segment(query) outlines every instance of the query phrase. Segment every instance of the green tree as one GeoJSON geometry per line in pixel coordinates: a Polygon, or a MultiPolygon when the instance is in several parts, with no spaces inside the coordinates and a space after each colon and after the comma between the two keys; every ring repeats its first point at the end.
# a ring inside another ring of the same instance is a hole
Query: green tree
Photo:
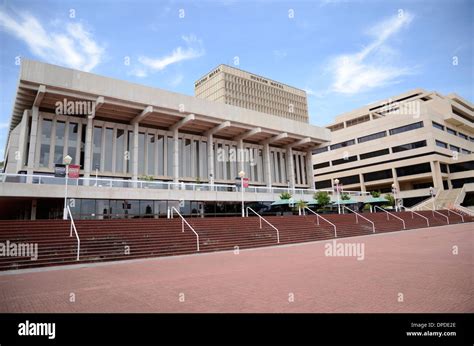
{"type": "Polygon", "coordinates": [[[341,196],[341,200],[350,200],[351,197],[350,196],[348,193],[342,193],[341,196]]]}
{"type": "Polygon", "coordinates": [[[303,201],[304,200],[300,200],[296,203],[296,207],[301,209],[305,209],[303,208],[307,207],[307,202],[303,201]]]}
{"type": "Polygon", "coordinates": [[[330,202],[330,196],[328,192],[326,191],[318,191],[313,195],[313,199],[317,201],[319,205],[319,206],[323,207],[329,204],[330,202]]]}
{"type": "Polygon", "coordinates": [[[288,192],[284,192],[280,194],[280,199],[283,200],[287,200],[292,198],[292,195],[288,192]]]}
{"type": "Polygon", "coordinates": [[[389,202],[386,203],[390,206],[395,206],[395,199],[393,195],[391,194],[387,194],[383,197],[389,202]]]}

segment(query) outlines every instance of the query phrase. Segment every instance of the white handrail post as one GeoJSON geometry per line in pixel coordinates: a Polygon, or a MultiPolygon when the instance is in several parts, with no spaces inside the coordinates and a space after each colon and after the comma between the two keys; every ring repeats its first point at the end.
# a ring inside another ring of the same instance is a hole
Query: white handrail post
{"type": "Polygon", "coordinates": [[[173,210],[176,211],[176,212],[181,219],[182,221],[182,232],[184,232],[184,223],[191,229],[196,236],[197,246],[197,250],[199,253],[200,249],[199,240],[199,236],[197,232],[194,229],[185,219],[177,209],[173,206],[172,208],[171,206],[171,213],[173,213],[173,210]]]}
{"type": "Polygon", "coordinates": [[[375,232],[375,226],[374,222],[373,222],[367,218],[359,214],[353,210],[345,206],[342,206],[343,210],[344,208],[355,214],[357,215],[355,216],[359,216],[367,221],[372,224],[373,232],[374,234],[375,232]]]}
{"type": "Polygon", "coordinates": [[[397,216],[378,206],[374,206],[374,207],[379,209],[383,211],[387,214],[387,221],[389,216],[390,215],[402,221],[403,227],[403,229],[406,229],[405,221],[401,218],[397,216]]]}
{"type": "Polygon", "coordinates": [[[337,227],[333,223],[329,221],[325,218],[320,215],[307,207],[303,207],[308,210],[317,216],[317,223],[319,226],[319,218],[323,219],[325,221],[334,227],[335,237],[336,239],[337,237],[337,227]]]}
{"type": "Polygon", "coordinates": [[[262,227],[261,221],[263,220],[264,221],[270,226],[274,229],[276,230],[277,234],[277,243],[280,243],[279,232],[279,230],[272,224],[264,218],[254,210],[252,208],[248,207],[246,208],[247,212],[247,215],[249,210],[253,212],[253,213],[259,217],[260,221],[260,230],[262,227]]]}
{"type": "Polygon", "coordinates": [[[71,236],[72,234],[72,228],[74,228],[75,233],[78,245],[77,250],[77,255],[76,260],[79,261],[80,257],[80,239],[78,235],[77,229],[76,229],[71,211],[69,205],[67,205],[67,211],[71,220],[71,236]]]}

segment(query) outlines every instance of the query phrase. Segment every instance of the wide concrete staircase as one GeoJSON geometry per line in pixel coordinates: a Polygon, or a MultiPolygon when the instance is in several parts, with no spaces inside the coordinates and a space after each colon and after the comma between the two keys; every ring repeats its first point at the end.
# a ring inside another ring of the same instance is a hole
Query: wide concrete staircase
{"type": "MultiPolygon", "coordinates": [[[[25,221],[0,221],[0,243],[5,244],[37,244],[38,254],[37,260],[32,260],[30,255],[20,254],[0,257],[0,270],[7,270],[84,263],[124,260],[152,257],[171,256],[197,253],[197,237],[186,224],[182,229],[182,222],[180,218],[168,219],[88,220],[75,221],[80,241],[80,260],[76,261],[77,251],[77,241],[74,234],[70,237],[70,222],[61,220],[25,221]]],[[[362,214],[366,219],[359,217],[357,223],[355,214],[335,214],[323,215],[327,222],[321,219],[318,226],[316,215],[298,216],[273,216],[264,218],[278,230],[280,243],[277,242],[277,231],[263,221],[260,229],[260,219],[254,215],[247,218],[235,217],[198,218],[186,219],[199,235],[199,253],[280,245],[298,243],[335,238],[335,230],[331,223],[337,227],[337,238],[374,234],[371,221],[375,227],[375,233],[399,231],[403,230],[403,224],[400,219],[382,212],[362,214]]],[[[405,221],[405,229],[427,227],[427,219],[430,226],[444,225],[462,222],[461,217],[451,211],[443,210],[438,214],[431,211],[407,212],[393,213],[405,221]]],[[[473,217],[464,215],[464,222],[474,222],[473,217]]]]}

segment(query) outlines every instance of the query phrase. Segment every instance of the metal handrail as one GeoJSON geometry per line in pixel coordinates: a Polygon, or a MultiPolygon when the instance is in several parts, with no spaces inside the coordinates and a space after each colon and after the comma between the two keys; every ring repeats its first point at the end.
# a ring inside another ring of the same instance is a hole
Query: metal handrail
{"type": "Polygon", "coordinates": [[[367,221],[372,224],[373,229],[373,233],[375,233],[375,226],[374,222],[373,222],[367,218],[363,216],[351,209],[343,205],[342,206],[343,210],[344,208],[350,211],[356,215],[356,222],[358,225],[358,218],[359,216],[366,220],[367,221]]]}
{"type": "Polygon", "coordinates": [[[66,206],[71,221],[70,228],[70,237],[72,237],[72,232],[73,228],[76,236],[78,246],[77,247],[77,256],[76,260],[79,261],[80,255],[80,239],[78,235],[77,229],[75,225],[71,211],[69,205],[66,206]]]}
{"type": "Polygon", "coordinates": [[[446,218],[447,222],[447,224],[450,224],[449,219],[449,217],[441,213],[436,210],[432,210],[433,214],[434,217],[434,213],[436,213],[446,218]]]}
{"type": "Polygon", "coordinates": [[[398,206],[412,213],[412,219],[414,218],[414,214],[415,214],[425,219],[427,223],[428,228],[430,226],[429,223],[429,219],[426,217],[412,210],[407,208],[404,206],[398,206]]]}
{"type": "Polygon", "coordinates": [[[309,208],[308,207],[304,207],[304,209],[310,210],[309,211],[317,216],[317,225],[320,225],[319,218],[323,219],[325,221],[334,227],[335,237],[337,237],[337,227],[333,223],[329,221],[325,218],[320,215],[309,208]]]}
{"type": "Polygon", "coordinates": [[[461,217],[462,218],[462,222],[464,222],[464,218],[462,214],[461,216],[461,214],[456,212],[451,209],[447,208],[446,211],[447,209],[448,213],[449,216],[451,212],[461,217]]]}
{"type": "MultiPolygon", "coordinates": [[[[235,184],[198,183],[172,182],[174,181],[156,180],[150,181],[140,180],[93,177],[86,178],[81,177],[76,179],[70,179],[69,181],[74,186],[87,186],[84,182],[90,182],[89,186],[94,186],[94,183],[98,183],[95,187],[110,188],[114,187],[133,188],[155,188],[165,190],[170,190],[175,188],[195,191],[201,189],[205,189],[205,191],[211,191],[215,192],[221,189],[230,189],[234,192],[238,190],[235,184]],[[122,184],[126,184],[131,186],[114,186],[114,184],[118,185],[122,184]]],[[[13,183],[30,183],[27,178],[34,178],[38,180],[33,184],[47,184],[53,181],[61,182],[64,178],[56,177],[52,175],[40,174],[20,174],[0,173],[0,182],[8,182],[6,178],[23,178],[25,181],[10,181],[13,183]]],[[[324,190],[295,188],[275,187],[271,188],[263,186],[249,186],[247,189],[252,192],[273,193],[284,191],[300,195],[305,194],[313,194],[319,191],[324,191],[331,192],[331,190],[324,190]]],[[[354,191],[344,191],[352,195],[360,195],[362,192],[354,191]]]]}
{"type": "Polygon", "coordinates": [[[455,206],[454,208],[460,212],[461,212],[468,216],[473,216],[471,210],[463,206],[459,205],[455,206]]]}
{"type": "Polygon", "coordinates": [[[184,232],[184,223],[193,231],[197,238],[197,249],[198,253],[200,251],[199,242],[199,236],[197,232],[194,229],[185,219],[175,207],[174,206],[170,209],[173,211],[174,210],[179,215],[182,220],[182,232],[184,232]]]}
{"type": "Polygon", "coordinates": [[[406,229],[405,221],[401,218],[386,210],[380,207],[375,205],[374,208],[377,209],[377,208],[385,212],[386,214],[387,212],[387,220],[389,220],[389,215],[390,215],[400,220],[401,222],[402,220],[403,225],[403,229],[406,229]]]}
{"type": "Polygon", "coordinates": [[[274,229],[276,230],[277,234],[277,243],[280,243],[279,232],[279,230],[273,225],[268,221],[256,212],[256,211],[249,207],[247,207],[246,210],[246,215],[248,218],[248,213],[249,209],[251,211],[259,217],[260,225],[260,229],[262,229],[262,220],[264,221],[274,229]]]}

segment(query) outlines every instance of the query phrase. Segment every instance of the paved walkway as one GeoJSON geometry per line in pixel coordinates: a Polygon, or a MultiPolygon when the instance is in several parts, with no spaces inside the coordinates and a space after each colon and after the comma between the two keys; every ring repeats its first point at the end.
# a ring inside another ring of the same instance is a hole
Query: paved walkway
{"type": "Polygon", "coordinates": [[[226,252],[83,267],[41,271],[0,276],[0,312],[474,312],[474,304],[472,278],[473,268],[473,223],[377,235],[342,239],[339,243],[358,243],[364,246],[364,260],[359,260],[355,257],[325,257],[325,242],[242,251],[238,254],[226,252]],[[457,246],[459,253],[453,256],[453,246],[457,246]]]}

